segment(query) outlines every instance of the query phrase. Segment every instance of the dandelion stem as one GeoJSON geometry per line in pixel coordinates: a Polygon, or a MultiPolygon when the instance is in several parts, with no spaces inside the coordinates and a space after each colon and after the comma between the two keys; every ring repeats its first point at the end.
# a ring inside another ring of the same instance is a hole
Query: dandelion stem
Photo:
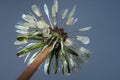
{"type": "Polygon", "coordinates": [[[51,47],[52,46],[48,47],[35,59],[28,67],[18,78],[17,80],[30,80],[30,79],[32,76],[37,70],[41,64],[46,58],[50,52],[51,51],[51,47]]]}

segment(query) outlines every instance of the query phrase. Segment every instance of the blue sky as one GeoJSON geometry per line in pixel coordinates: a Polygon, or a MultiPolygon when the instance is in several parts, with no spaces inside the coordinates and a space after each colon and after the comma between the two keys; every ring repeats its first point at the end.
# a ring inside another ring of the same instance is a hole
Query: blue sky
{"type": "MultiPolygon", "coordinates": [[[[119,80],[120,78],[120,61],[120,57],[119,59],[120,53],[120,35],[119,37],[120,31],[120,4],[119,6],[120,2],[119,0],[57,0],[59,1],[60,11],[61,11],[66,8],[72,9],[71,8],[75,5],[73,4],[77,4],[77,9],[75,14],[76,15],[74,16],[79,18],[79,20],[74,27],[78,27],[77,28],[86,26],[90,26],[94,27],[89,31],[82,34],[87,35],[91,38],[91,43],[85,47],[89,49],[93,52],[93,54],[91,58],[88,62],[88,63],[81,65],[81,69],[79,72],[73,73],[72,72],[71,76],[67,77],[64,76],[60,73],[56,75],[52,74],[49,76],[44,75],[43,67],[35,73],[31,80],[57,80],[55,79],[64,80],[114,80],[119,80]]],[[[0,79],[3,80],[16,80],[17,77],[26,69],[27,65],[23,63],[24,59],[25,58],[18,58],[16,55],[17,50],[17,46],[13,44],[16,39],[17,32],[16,34],[15,30],[14,25],[16,25],[18,21],[22,20],[21,18],[21,14],[31,12],[31,5],[33,4],[37,4],[42,9],[45,2],[51,9],[51,6],[53,2],[53,0],[6,0],[0,0],[0,38],[1,36],[0,45],[0,79]]]]}

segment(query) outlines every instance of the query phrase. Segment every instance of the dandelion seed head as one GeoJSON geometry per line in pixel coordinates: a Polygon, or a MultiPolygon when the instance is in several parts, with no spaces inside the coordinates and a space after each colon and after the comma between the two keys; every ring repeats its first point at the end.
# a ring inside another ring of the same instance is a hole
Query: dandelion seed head
{"type": "MultiPolygon", "coordinates": [[[[36,17],[31,14],[23,14],[22,16],[23,22],[14,26],[17,28],[16,32],[18,32],[17,41],[16,39],[15,45],[20,45],[25,44],[29,46],[23,48],[23,49],[18,52],[17,56],[23,56],[27,54],[28,54],[25,59],[24,62],[28,61],[28,65],[30,65],[42,51],[44,51],[46,47],[52,46],[51,49],[51,51],[47,58],[45,62],[44,69],[45,73],[49,75],[52,65],[51,66],[52,62],[56,64],[53,65],[55,67],[54,70],[54,72],[55,74],[59,72],[60,68],[62,68],[62,70],[63,74],[67,76],[70,75],[71,71],[78,71],[80,64],[85,63],[87,62],[89,57],[90,57],[91,52],[88,50],[80,46],[79,45],[78,47],[79,43],[77,43],[78,45],[74,44],[76,43],[75,40],[77,40],[84,44],[86,44],[90,43],[90,39],[86,36],[84,36],[76,35],[71,38],[70,35],[74,33],[68,33],[65,29],[69,28],[73,28],[74,29],[75,26],[74,25],[78,20],[79,19],[74,17],[74,16],[76,9],[76,4],[73,8],[69,13],[68,9],[66,9],[61,13],[62,15],[60,20],[64,20],[66,22],[64,23],[59,23],[64,25],[61,25],[63,26],[58,25],[58,20],[59,18],[57,16],[59,11],[58,6],[58,0],[54,0],[51,10],[52,15],[48,14],[50,13],[49,6],[48,8],[47,4],[44,4],[44,8],[43,6],[44,12],[45,12],[48,19],[49,23],[44,18],[42,14],[42,13],[37,5],[32,5],[32,7],[33,13],[38,17],[36,17]],[[37,51],[35,53],[31,53],[35,50],[37,51]],[[59,61],[60,59],[61,63],[60,65],[59,61]],[[52,59],[55,58],[55,60],[52,59]],[[39,16],[39,20],[38,18],[39,16]],[[73,25],[74,27],[72,27],[73,25]],[[32,40],[32,44],[31,42],[32,40]],[[34,41],[34,45],[33,43],[34,41]],[[82,48],[79,48],[80,47],[82,48]],[[53,57],[54,56],[56,57],[53,57]],[[53,62],[54,61],[56,62],[53,62]]],[[[90,27],[85,27],[87,28],[77,29],[80,31],[76,31],[79,33],[81,31],[86,31],[92,28],[90,27]]]]}

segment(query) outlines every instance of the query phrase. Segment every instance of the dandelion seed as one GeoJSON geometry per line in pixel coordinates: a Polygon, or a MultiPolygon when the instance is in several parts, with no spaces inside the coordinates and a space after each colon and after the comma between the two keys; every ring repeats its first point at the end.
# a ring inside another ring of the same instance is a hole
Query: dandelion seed
{"type": "Polygon", "coordinates": [[[63,20],[66,16],[68,12],[68,8],[67,10],[66,8],[62,14],[62,18],[63,20]]]}
{"type": "Polygon", "coordinates": [[[79,29],[79,31],[86,31],[91,29],[93,27],[90,26],[88,27],[87,27],[79,29]]]}
{"type": "Polygon", "coordinates": [[[84,44],[89,44],[90,43],[90,39],[86,36],[75,36],[78,38],[76,39],[80,41],[84,44]]]}
{"type": "Polygon", "coordinates": [[[65,43],[64,41],[65,46],[72,46],[73,44],[73,43],[69,38],[67,39],[66,39],[65,43]]]}
{"type": "Polygon", "coordinates": [[[39,17],[43,16],[42,15],[42,14],[39,8],[34,4],[33,6],[32,4],[32,9],[35,14],[39,17]]]}
{"type": "Polygon", "coordinates": [[[21,25],[15,25],[15,29],[16,28],[23,31],[28,31],[29,27],[19,26],[21,25]]]}
{"type": "Polygon", "coordinates": [[[49,26],[46,22],[42,21],[39,21],[36,23],[37,27],[42,29],[43,28],[48,28],[49,26]]]}
{"type": "Polygon", "coordinates": [[[49,17],[49,12],[48,8],[46,4],[44,4],[44,10],[47,16],[50,23],[50,26],[53,28],[52,22],[50,16],[49,17]]]}
{"type": "Polygon", "coordinates": [[[22,17],[24,20],[30,23],[35,23],[36,18],[35,17],[31,15],[27,15],[23,14],[22,17]]]}
{"type": "Polygon", "coordinates": [[[29,32],[28,31],[20,30],[16,30],[17,33],[24,34],[28,34],[29,32]]]}
{"type": "MultiPolygon", "coordinates": [[[[29,14],[23,14],[22,16],[22,20],[23,18],[24,22],[15,26],[17,30],[15,31],[19,33],[19,34],[17,37],[17,42],[16,40],[15,45],[20,45],[25,44],[27,45],[23,48],[25,49],[20,50],[17,55],[19,57],[26,55],[24,62],[28,62],[28,66],[29,65],[25,72],[17,79],[20,80],[28,80],[43,62],[45,61],[44,68],[44,70],[45,74],[49,75],[52,68],[53,70],[54,68],[54,73],[57,74],[60,70],[62,67],[62,71],[63,75],[68,76],[70,75],[72,71],[78,71],[80,67],[80,64],[85,63],[87,62],[91,54],[91,53],[88,49],[82,48],[84,47],[77,45],[75,48],[75,44],[76,40],[78,40],[82,42],[84,44],[88,44],[90,43],[90,39],[86,36],[78,36],[78,35],[71,38],[70,37],[71,34],[74,34],[72,33],[67,33],[65,29],[66,28],[61,28],[60,25],[64,23],[60,23],[59,24],[58,26],[57,22],[58,18],[56,17],[58,12],[58,1],[56,0],[54,0],[54,5],[53,3],[51,11],[52,13],[52,18],[50,18],[48,6],[45,3],[44,6],[44,10],[47,16],[50,23],[50,25],[47,23],[46,22],[44,18],[40,20],[40,19],[34,17],[33,15],[29,14]],[[54,58],[55,62],[52,61],[53,57],[54,58]],[[58,62],[61,61],[61,64],[58,62]],[[51,64],[54,63],[54,65],[51,64]],[[31,42],[32,40],[32,44],[31,42]],[[33,53],[34,52],[36,53],[33,53]]],[[[62,20],[65,19],[66,21],[66,23],[65,23],[67,26],[71,26],[77,22],[78,18],[75,18],[74,15],[76,9],[76,5],[75,5],[70,13],[68,13],[68,9],[65,9],[62,14],[62,20]]],[[[33,12],[38,16],[36,17],[41,17],[42,15],[42,13],[38,7],[34,4],[32,7],[33,12]]],[[[80,31],[86,31],[92,28],[90,27],[85,27],[87,28],[77,29],[80,31]]],[[[69,28],[71,27],[67,27],[69,28]]]]}

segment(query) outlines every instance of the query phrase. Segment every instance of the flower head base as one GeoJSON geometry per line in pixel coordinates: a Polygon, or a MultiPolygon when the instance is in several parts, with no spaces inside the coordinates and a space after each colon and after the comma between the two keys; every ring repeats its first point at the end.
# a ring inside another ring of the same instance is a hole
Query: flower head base
{"type": "MultiPolygon", "coordinates": [[[[28,65],[32,63],[37,57],[40,54],[44,51],[46,47],[52,46],[51,49],[51,50],[45,62],[44,69],[46,74],[50,74],[50,71],[52,67],[51,63],[52,64],[53,64],[55,74],[59,72],[60,68],[62,68],[62,71],[65,76],[69,75],[71,71],[78,71],[80,64],[87,62],[88,58],[90,57],[91,53],[90,51],[82,47],[80,47],[80,50],[73,40],[70,38],[69,33],[67,33],[63,27],[59,27],[58,22],[57,14],[58,12],[58,1],[56,0],[54,0],[54,3],[51,10],[52,14],[52,19],[50,15],[49,16],[49,12],[48,8],[46,4],[44,4],[44,10],[48,18],[49,22],[48,24],[44,19],[40,10],[36,5],[33,5],[32,8],[33,12],[36,14],[37,18],[31,14],[23,14],[22,17],[24,21],[25,22],[20,23],[14,27],[16,27],[17,28],[16,32],[20,33],[19,34],[17,37],[17,41],[14,43],[17,45],[22,45],[23,49],[18,52],[17,55],[19,57],[26,55],[25,61],[24,62],[28,61],[28,65]],[[31,57],[32,52],[36,52],[32,55],[31,57]],[[60,64],[60,60],[61,62],[61,64],[60,64]],[[54,60],[52,59],[55,58],[54,60]]],[[[73,17],[74,13],[75,13],[76,5],[75,5],[70,13],[68,15],[68,9],[65,9],[62,14],[61,20],[65,20],[66,17],[67,19],[65,25],[66,27],[74,25],[77,21],[78,19],[73,17]]],[[[74,40],[78,40],[82,42],[84,44],[89,44],[90,41],[88,37],[86,36],[78,36],[78,35],[74,38],[73,38],[74,40]]],[[[79,31],[86,31],[90,29],[91,29],[91,27],[87,27],[85,28],[79,29],[79,31]]]]}

